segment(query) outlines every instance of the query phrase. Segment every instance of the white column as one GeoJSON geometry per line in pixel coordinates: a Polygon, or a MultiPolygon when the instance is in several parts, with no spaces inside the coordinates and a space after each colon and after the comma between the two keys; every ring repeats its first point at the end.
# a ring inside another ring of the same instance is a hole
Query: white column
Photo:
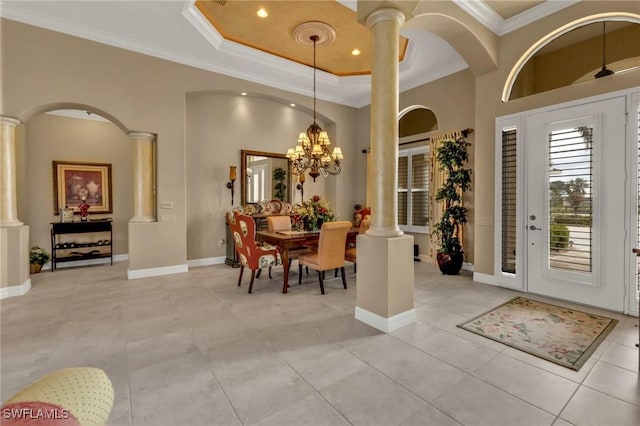
{"type": "Polygon", "coordinates": [[[155,163],[154,159],[155,151],[154,147],[155,139],[155,135],[150,133],[140,132],[132,132],[128,134],[134,144],[134,167],[133,174],[134,214],[130,222],[156,222],[154,204],[155,206],[155,163]]]}
{"type": "Polygon", "coordinates": [[[398,141],[399,72],[398,68],[399,48],[399,30],[405,18],[401,10],[390,8],[376,10],[366,18],[366,24],[372,31],[371,126],[371,154],[374,179],[372,183],[372,224],[367,234],[371,236],[391,237],[403,235],[397,224],[397,197],[398,141]]]}
{"type": "Polygon", "coordinates": [[[372,181],[367,182],[372,198],[372,227],[363,235],[357,236],[358,273],[356,279],[356,301],[355,318],[384,332],[390,332],[416,321],[414,305],[414,270],[412,250],[413,237],[402,233],[397,224],[398,114],[399,94],[398,57],[399,29],[405,18],[401,10],[385,8],[374,11],[366,18],[366,25],[372,30],[372,84],[371,131],[372,181]]]}
{"type": "Polygon", "coordinates": [[[15,128],[21,121],[10,117],[0,116],[0,227],[12,227],[24,225],[17,219],[17,198],[16,175],[16,158],[15,135],[15,128]]]}

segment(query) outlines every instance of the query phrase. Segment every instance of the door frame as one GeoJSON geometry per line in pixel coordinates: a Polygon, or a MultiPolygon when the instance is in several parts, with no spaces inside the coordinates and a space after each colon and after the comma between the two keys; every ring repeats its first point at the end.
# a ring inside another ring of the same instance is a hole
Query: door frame
{"type": "MultiPolygon", "coordinates": [[[[527,257],[526,246],[527,238],[525,201],[523,195],[527,187],[526,177],[527,167],[525,158],[527,123],[530,116],[626,96],[626,111],[625,150],[628,160],[626,164],[627,174],[624,191],[628,195],[623,207],[625,211],[625,230],[635,229],[633,221],[638,221],[638,173],[636,163],[638,156],[637,114],[640,101],[640,86],[622,90],[533,109],[503,116],[497,117],[495,121],[495,182],[494,195],[494,284],[528,293],[527,274],[527,257]],[[516,128],[517,201],[516,217],[516,274],[502,273],[502,251],[502,213],[502,130],[516,128]]],[[[624,280],[626,284],[623,306],[624,313],[638,315],[635,287],[635,258],[631,251],[633,247],[639,247],[638,235],[627,231],[625,237],[624,280]]]]}

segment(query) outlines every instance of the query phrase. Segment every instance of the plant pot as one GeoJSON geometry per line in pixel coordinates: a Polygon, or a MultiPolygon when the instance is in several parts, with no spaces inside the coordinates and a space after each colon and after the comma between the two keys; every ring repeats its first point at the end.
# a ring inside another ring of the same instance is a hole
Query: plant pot
{"type": "Polygon", "coordinates": [[[463,262],[463,252],[445,253],[437,252],[437,262],[440,270],[443,274],[448,275],[459,275],[463,262]]]}
{"type": "Polygon", "coordinates": [[[40,273],[43,265],[41,264],[30,264],[30,273],[33,274],[40,273]]]}

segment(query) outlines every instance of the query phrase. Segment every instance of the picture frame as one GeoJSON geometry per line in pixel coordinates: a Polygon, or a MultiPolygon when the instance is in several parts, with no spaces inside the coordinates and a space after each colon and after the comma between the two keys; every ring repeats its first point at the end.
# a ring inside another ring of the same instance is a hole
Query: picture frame
{"type": "Polygon", "coordinates": [[[112,213],[112,196],[111,163],[97,163],[62,161],[53,161],[54,210],[54,215],[59,215],[61,209],[68,208],[73,210],[74,214],[79,214],[79,206],[84,199],[90,207],[88,213],[93,214],[112,213]]]}

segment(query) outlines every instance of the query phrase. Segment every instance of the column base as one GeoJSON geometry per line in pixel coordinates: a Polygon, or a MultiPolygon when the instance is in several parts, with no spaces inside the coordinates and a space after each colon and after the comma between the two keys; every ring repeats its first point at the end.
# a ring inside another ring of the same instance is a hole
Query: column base
{"type": "Polygon", "coordinates": [[[396,237],[386,237],[371,236],[367,234],[357,236],[358,273],[356,279],[357,304],[356,311],[356,318],[384,332],[389,332],[409,324],[415,322],[414,293],[413,237],[405,235],[396,237]]]}
{"type": "Polygon", "coordinates": [[[30,289],[29,254],[29,226],[20,226],[4,227],[0,228],[0,296],[7,297],[21,295],[30,289]]]}
{"type": "Polygon", "coordinates": [[[23,222],[16,220],[14,221],[10,221],[0,222],[0,228],[3,227],[17,227],[22,226],[25,224],[23,222]]]}

